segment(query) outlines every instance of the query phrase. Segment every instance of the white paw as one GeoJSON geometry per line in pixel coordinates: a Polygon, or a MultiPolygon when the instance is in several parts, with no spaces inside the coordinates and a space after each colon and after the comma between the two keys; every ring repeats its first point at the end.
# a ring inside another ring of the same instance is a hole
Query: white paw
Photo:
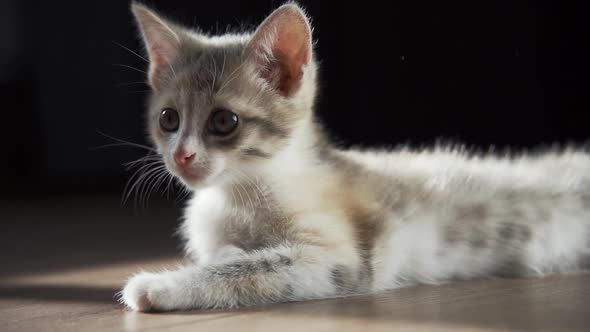
{"type": "Polygon", "coordinates": [[[132,277],[127,283],[122,292],[122,299],[125,304],[133,310],[144,312],[153,311],[175,310],[175,296],[179,295],[175,293],[175,286],[173,282],[165,273],[161,274],[143,272],[132,277]]]}

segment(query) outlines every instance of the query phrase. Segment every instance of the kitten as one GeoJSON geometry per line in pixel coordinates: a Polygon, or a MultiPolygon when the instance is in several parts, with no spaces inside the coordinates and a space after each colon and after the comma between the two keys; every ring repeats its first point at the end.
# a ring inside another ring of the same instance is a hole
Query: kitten
{"type": "Polygon", "coordinates": [[[133,4],[132,9],[144,39],[150,62],[148,81],[153,91],[148,110],[149,133],[168,170],[193,191],[181,230],[186,242],[186,251],[193,263],[175,270],[158,273],[139,273],[129,280],[122,293],[122,302],[138,311],[224,308],[364,294],[417,283],[439,283],[451,280],[490,276],[523,276],[582,270],[590,265],[590,155],[572,150],[508,159],[467,155],[452,149],[377,151],[340,150],[329,142],[313,117],[317,64],[314,57],[311,28],[305,13],[295,4],[285,4],[272,13],[253,33],[210,36],[172,24],[141,4],[133,4]]]}

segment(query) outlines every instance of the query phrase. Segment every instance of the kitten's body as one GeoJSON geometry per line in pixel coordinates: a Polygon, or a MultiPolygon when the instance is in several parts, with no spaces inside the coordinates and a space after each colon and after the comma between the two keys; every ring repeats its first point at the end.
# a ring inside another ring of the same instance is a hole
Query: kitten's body
{"type": "MultiPolygon", "coordinates": [[[[290,48],[306,38],[301,12],[293,5],[282,7],[254,34],[211,38],[184,32],[180,45],[183,53],[166,60],[171,69],[163,79],[153,59],[162,54],[150,54],[152,62],[150,81],[155,90],[149,117],[155,119],[171,98],[178,109],[186,109],[183,126],[174,137],[160,131],[156,125],[149,127],[157,147],[164,157],[178,146],[198,152],[194,163],[208,175],[197,183],[179,176],[195,192],[187,207],[182,229],[187,251],[196,264],[159,274],[141,273],[130,280],[123,293],[124,302],[137,310],[165,310],[237,306],[368,293],[419,282],[438,283],[455,279],[502,275],[532,275],[581,270],[590,260],[590,156],[574,151],[508,159],[471,156],[449,149],[415,152],[405,150],[376,152],[342,151],[331,145],[313,119],[316,65],[311,55],[311,42],[289,55],[290,48]],[[212,138],[202,130],[212,109],[221,107],[234,110],[240,115],[240,131],[229,139],[212,138]],[[248,50],[261,45],[262,52],[276,53],[250,61],[248,50]],[[284,24],[289,28],[295,35],[281,35],[284,24]],[[291,42],[283,45],[277,35],[291,42]],[[301,78],[296,74],[302,64],[301,78]],[[262,68],[255,67],[268,60],[262,68]]],[[[148,29],[157,24],[156,35],[164,30],[142,6],[135,11],[150,49],[157,40],[148,29]]],[[[158,50],[169,46],[158,44],[158,50]]]]}

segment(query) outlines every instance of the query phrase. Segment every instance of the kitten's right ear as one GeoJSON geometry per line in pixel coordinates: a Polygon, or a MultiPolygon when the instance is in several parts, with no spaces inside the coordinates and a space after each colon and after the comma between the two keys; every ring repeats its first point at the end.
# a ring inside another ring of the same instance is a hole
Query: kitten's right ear
{"type": "Polygon", "coordinates": [[[174,59],[178,54],[180,46],[180,39],[177,33],[161,18],[148,8],[140,4],[133,3],[131,9],[141,32],[150,62],[149,67],[148,80],[151,87],[157,90],[163,82],[172,69],[171,64],[174,59]]]}

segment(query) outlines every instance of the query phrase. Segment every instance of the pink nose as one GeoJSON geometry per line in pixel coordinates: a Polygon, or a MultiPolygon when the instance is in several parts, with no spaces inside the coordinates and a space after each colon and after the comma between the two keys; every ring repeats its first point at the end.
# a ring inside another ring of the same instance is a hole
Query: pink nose
{"type": "Polygon", "coordinates": [[[184,167],[195,157],[195,153],[188,153],[181,149],[178,149],[174,154],[174,159],[178,166],[183,167],[184,167]]]}

